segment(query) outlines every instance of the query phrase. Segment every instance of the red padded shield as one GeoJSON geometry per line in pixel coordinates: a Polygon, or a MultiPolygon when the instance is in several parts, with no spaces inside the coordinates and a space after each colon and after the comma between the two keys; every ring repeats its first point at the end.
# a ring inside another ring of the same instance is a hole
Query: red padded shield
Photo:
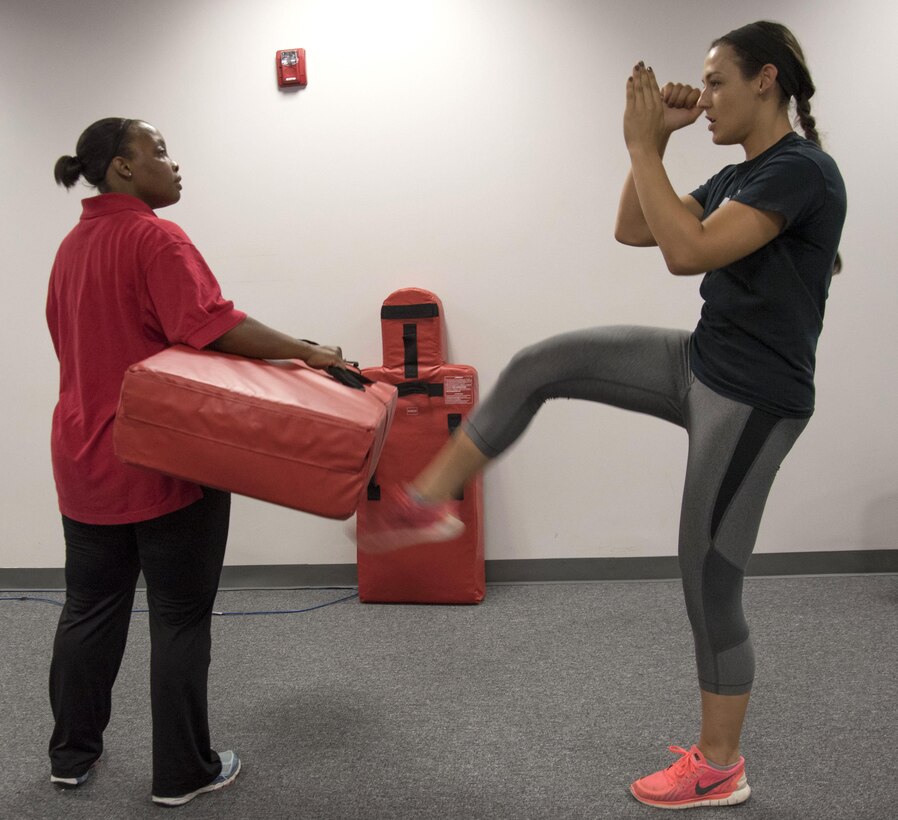
{"type": "Polygon", "coordinates": [[[117,456],[127,463],[149,468],[201,484],[234,492],[330,518],[346,519],[353,514],[377,462],[395,409],[396,389],[386,384],[369,385],[363,392],[340,384],[325,373],[297,361],[263,361],[177,345],[130,367],[125,376],[114,428],[114,445],[117,456]]]}
{"type": "MultiPolygon", "coordinates": [[[[439,450],[477,401],[478,385],[476,369],[467,365],[444,364],[444,329],[441,302],[434,294],[414,287],[395,292],[385,301],[382,316],[385,366],[362,371],[371,379],[396,385],[400,391],[393,423],[370,487],[357,511],[357,531],[362,539],[373,504],[381,504],[379,487],[411,481],[439,450]],[[409,355],[416,348],[417,356],[409,355]]],[[[444,543],[415,545],[387,553],[358,552],[359,595],[362,602],[469,604],[481,602],[485,594],[482,479],[479,475],[465,486],[459,508],[466,530],[459,538],[444,543]]]]}

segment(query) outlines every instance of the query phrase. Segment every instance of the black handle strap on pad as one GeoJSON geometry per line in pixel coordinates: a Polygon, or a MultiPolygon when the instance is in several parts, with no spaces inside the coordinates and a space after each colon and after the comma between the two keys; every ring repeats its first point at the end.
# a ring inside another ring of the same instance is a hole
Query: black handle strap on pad
{"type": "Polygon", "coordinates": [[[439,306],[435,303],[418,303],[420,304],[402,305],[383,305],[381,311],[381,319],[402,320],[433,318],[439,317],[439,306]]]}
{"type": "Polygon", "coordinates": [[[359,390],[364,390],[366,385],[373,384],[373,381],[361,373],[333,365],[326,368],[326,372],[337,381],[351,388],[359,390]]]}
{"type": "Polygon", "coordinates": [[[442,397],[444,394],[444,388],[442,383],[433,383],[421,381],[411,381],[400,383],[396,385],[399,397],[414,395],[426,395],[430,397],[442,397]]]}
{"type": "Polygon", "coordinates": [[[403,325],[403,336],[405,377],[412,380],[418,376],[418,357],[417,334],[417,325],[412,323],[403,325]]]}

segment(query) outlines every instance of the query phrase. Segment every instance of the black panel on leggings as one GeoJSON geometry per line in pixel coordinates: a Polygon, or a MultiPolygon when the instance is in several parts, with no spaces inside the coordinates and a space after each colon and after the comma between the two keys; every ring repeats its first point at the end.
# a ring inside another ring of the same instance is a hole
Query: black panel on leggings
{"type": "Polygon", "coordinates": [[[750,414],[736,447],[718,493],[712,515],[710,537],[713,542],[720,523],[729,505],[742,483],[754,461],[774,427],[781,419],[780,417],[755,408],[750,414]]]}
{"type": "Polygon", "coordinates": [[[702,593],[704,614],[708,632],[708,637],[713,653],[717,654],[739,645],[748,639],[749,630],[741,607],[735,607],[732,602],[741,600],[744,573],[712,548],[706,557],[703,569],[702,593]]]}

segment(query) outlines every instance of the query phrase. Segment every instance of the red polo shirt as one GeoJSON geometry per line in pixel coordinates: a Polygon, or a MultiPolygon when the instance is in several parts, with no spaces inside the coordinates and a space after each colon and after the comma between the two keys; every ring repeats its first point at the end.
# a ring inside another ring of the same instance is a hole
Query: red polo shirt
{"type": "Polygon", "coordinates": [[[129,366],[178,342],[201,349],[240,323],[247,316],[223,298],[215,277],[185,233],[175,224],[160,218],[138,198],[122,194],[103,194],[84,200],[81,220],[62,242],[51,273],[47,306],[47,321],[60,365],[60,395],[52,420],[51,453],[60,509],[65,516],[89,524],[120,524],[146,520],[181,508],[202,497],[197,485],[121,463],[113,453],[112,428],[124,373],[129,366]]]}

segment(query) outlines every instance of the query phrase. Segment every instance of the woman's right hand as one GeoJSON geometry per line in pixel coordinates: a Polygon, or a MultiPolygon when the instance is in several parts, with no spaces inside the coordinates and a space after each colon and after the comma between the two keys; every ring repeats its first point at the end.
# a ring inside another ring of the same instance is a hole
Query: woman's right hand
{"type": "Polygon", "coordinates": [[[346,368],[350,364],[342,358],[342,349],[338,346],[315,345],[311,349],[311,351],[304,360],[309,366],[320,369],[325,369],[331,366],[346,368]]]}
{"type": "Polygon", "coordinates": [[[663,114],[665,126],[670,133],[692,124],[696,121],[703,111],[696,105],[702,91],[687,84],[669,82],[661,88],[661,97],[664,104],[663,114]]]}

